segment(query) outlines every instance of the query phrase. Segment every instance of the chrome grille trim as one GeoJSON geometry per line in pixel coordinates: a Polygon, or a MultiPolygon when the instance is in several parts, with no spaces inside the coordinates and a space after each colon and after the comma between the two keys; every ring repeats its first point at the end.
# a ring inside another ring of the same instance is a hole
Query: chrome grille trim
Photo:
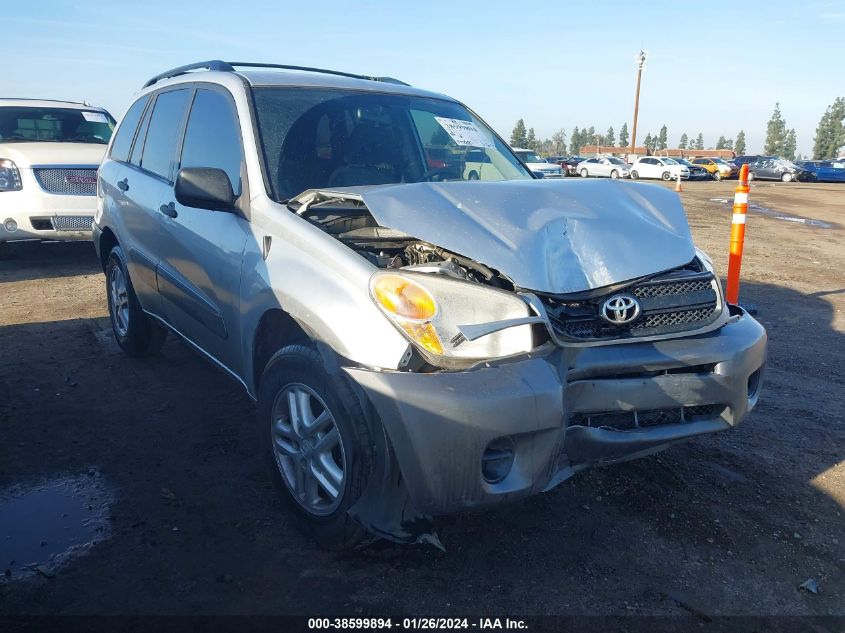
{"type": "Polygon", "coordinates": [[[92,230],[92,225],[94,220],[94,216],[55,216],[50,219],[54,230],[60,231],[65,230],[84,230],[88,231],[92,230]]]}
{"type": "Polygon", "coordinates": [[[686,267],[633,283],[626,287],[618,288],[601,296],[569,301],[566,297],[545,296],[540,299],[551,324],[553,335],[563,341],[577,342],[620,341],[661,336],[700,329],[715,324],[722,312],[722,302],[718,282],[711,273],[686,267]],[[599,308],[606,299],[617,293],[625,293],[635,296],[640,303],[641,314],[635,321],[619,326],[607,322],[599,316],[599,308]]]}
{"type": "Polygon", "coordinates": [[[75,167],[57,166],[33,166],[32,170],[34,178],[44,192],[54,194],[69,195],[92,196],[96,195],[96,188],[97,166],[79,166],[75,167]]]}

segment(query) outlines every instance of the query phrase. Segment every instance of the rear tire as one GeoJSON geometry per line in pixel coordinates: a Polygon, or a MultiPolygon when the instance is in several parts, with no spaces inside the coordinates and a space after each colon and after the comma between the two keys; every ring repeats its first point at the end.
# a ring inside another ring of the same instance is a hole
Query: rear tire
{"type": "Polygon", "coordinates": [[[580,176],[583,178],[587,178],[589,175],[588,170],[585,168],[580,171],[580,176]]]}
{"type": "Polygon", "coordinates": [[[755,178],[754,173],[749,171],[748,176],[748,180],[751,181],[755,180],[755,178]]]}
{"type": "Polygon", "coordinates": [[[120,246],[114,246],[109,254],[105,271],[106,277],[107,295],[110,319],[115,338],[120,347],[130,356],[136,357],[154,354],[160,351],[166,339],[167,331],[163,326],[155,322],[143,311],[135,293],[128,271],[124,254],[120,246]]]}
{"type": "Polygon", "coordinates": [[[472,170],[468,175],[467,179],[470,180],[479,180],[479,175],[476,171],[472,170]]]}
{"type": "Polygon", "coordinates": [[[270,465],[274,481],[301,520],[301,527],[323,547],[339,550],[354,548],[367,538],[367,531],[349,515],[348,511],[362,495],[375,462],[374,450],[368,423],[359,401],[344,375],[334,376],[327,372],[319,353],[312,345],[289,345],[277,352],[262,374],[258,394],[257,416],[261,450],[270,465]]]}

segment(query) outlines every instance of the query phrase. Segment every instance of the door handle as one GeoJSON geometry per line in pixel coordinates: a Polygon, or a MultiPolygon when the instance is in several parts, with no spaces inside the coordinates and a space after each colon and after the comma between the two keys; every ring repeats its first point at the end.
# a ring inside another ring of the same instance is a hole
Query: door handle
{"type": "Polygon", "coordinates": [[[167,216],[171,218],[176,218],[178,214],[175,208],[175,202],[171,202],[168,204],[160,206],[160,212],[167,216]]]}
{"type": "Polygon", "coordinates": [[[116,183],[118,188],[122,191],[128,191],[129,189],[128,179],[124,178],[123,180],[119,181],[116,183]]]}

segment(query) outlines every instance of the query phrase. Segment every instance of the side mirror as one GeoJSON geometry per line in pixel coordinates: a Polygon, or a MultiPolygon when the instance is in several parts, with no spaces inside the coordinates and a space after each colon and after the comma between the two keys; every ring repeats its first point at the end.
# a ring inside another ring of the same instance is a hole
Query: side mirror
{"type": "Polygon", "coordinates": [[[226,172],[218,168],[187,167],[179,170],[174,188],[176,200],[182,205],[190,207],[222,211],[233,211],[235,203],[235,198],[231,183],[226,172]]]}

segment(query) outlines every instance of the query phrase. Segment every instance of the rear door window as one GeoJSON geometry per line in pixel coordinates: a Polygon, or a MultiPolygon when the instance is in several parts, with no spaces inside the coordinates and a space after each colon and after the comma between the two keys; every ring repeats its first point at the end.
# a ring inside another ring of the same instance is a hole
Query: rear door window
{"type": "Polygon", "coordinates": [[[178,139],[188,101],[192,91],[188,89],[180,89],[161,93],[157,97],[147,133],[141,161],[142,168],[166,179],[171,182],[178,139]]]}
{"type": "Polygon", "coordinates": [[[145,107],[149,99],[148,96],[144,96],[133,104],[123,117],[111,148],[110,156],[112,160],[124,162],[128,160],[132,142],[135,137],[137,128],[145,107]]]}
{"type": "Polygon", "coordinates": [[[181,167],[209,167],[222,169],[229,177],[235,196],[241,195],[241,167],[243,160],[243,153],[239,125],[234,105],[228,97],[219,91],[200,89],[196,93],[186,129],[181,159],[181,167]]]}

